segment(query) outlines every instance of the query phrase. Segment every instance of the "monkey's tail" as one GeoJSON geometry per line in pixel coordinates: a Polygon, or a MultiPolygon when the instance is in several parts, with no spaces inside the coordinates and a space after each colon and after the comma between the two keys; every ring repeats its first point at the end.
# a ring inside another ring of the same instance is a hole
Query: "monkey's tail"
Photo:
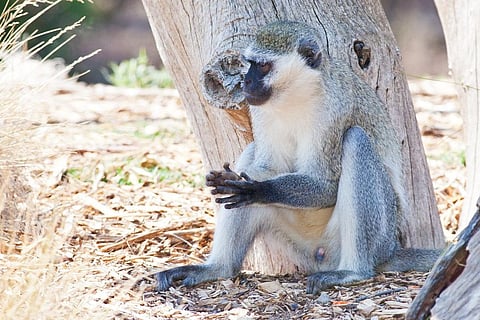
{"type": "Polygon", "coordinates": [[[390,260],[379,267],[379,271],[393,271],[397,272],[414,271],[426,272],[430,271],[433,266],[443,251],[443,249],[427,249],[403,248],[397,250],[394,255],[390,260]]]}

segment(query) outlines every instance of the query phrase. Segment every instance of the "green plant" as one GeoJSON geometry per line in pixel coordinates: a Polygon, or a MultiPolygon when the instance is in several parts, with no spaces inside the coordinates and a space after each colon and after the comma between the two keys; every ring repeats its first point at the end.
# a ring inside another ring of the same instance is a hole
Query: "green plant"
{"type": "Polygon", "coordinates": [[[154,178],[154,180],[161,182],[165,181],[170,182],[177,182],[181,180],[181,174],[179,171],[175,171],[168,167],[166,167],[156,166],[149,170],[152,174],[154,178]]]}
{"type": "Polygon", "coordinates": [[[447,149],[449,150],[444,150],[428,156],[429,159],[440,161],[448,165],[453,165],[457,166],[460,165],[465,167],[466,165],[466,159],[465,150],[453,150],[447,149]]]}
{"type": "Polygon", "coordinates": [[[67,177],[72,178],[78,180],[82,179],[81,178],[82,170],[79,168],[70,168],[66,170],[64,174],[67,177]]]}
{"type": "Polygon", "coordinates": [[[191,174],[184,177],[184,182],[189,186],[193,188],[196,188],[205,187],[205,175],[204,177],[203,173],[194,173],[196,174],[191,174]]]}
{"type": "Polygon", "coordinates": [[[461,165],[462,164],[465,168],[466,166],[466,155],[465,150],[462,150],[462,151],[458,153],[461,165]]]}
{"type": "Polygon", "coordinates": [[[138,57],[123,61],[119,63],[109,63],[110,72],[104,70],[103,74],[108,82],[115,86],[124,87],[145,88],[149,87],[168,88],[172,88],[174,87],[172,79],[164,69],[160,70],[149,64],[148,56],[145,49],[140,49],[138,57]]]}
{"type": "Polygon", "coordinates": [[[135,129],[134,136],[139,138],[152,140],[156,138],[163,138],[168,137],[170,138],[175,136],[175,133],[170,131],[166,129],[161,129],[151,132],[147,130],[144,129],[146,128],[140,128],[136,130],[135,129]]]}
{"type": "Polygon", "coordinates": [[[466,159],[465,152],[466,151],[463,150],[459,151],[452,151],[446,152],[440,155],[439,158],[444,162],[448,164],[459,164],[463,166],[466,166],[466,159]]]}

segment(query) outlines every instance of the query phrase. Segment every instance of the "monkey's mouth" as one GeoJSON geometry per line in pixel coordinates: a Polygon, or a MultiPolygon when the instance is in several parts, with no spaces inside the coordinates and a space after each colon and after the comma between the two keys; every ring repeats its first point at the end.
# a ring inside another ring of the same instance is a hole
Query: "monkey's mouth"
{"type": "Polygon", "coordinates": [[[271,95],[271,92],[269,91],[266,92],[261,95],[255,95],[244,91],[245,98],[248,104],[254,106],[259,106],[267,102],[269,99],[271,95]]]}

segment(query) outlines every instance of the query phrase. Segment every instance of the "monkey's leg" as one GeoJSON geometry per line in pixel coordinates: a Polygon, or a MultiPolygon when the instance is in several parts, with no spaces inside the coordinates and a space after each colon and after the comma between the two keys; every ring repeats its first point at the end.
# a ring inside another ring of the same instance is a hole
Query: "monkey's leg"
{"type": "Polygon", "coordinates": [[[397,207],[396,196],[389,177],[366,132],[361,127],[351,127],[345,134],[343,139],[342,162],[342,172],[340,178],[336,205],[326,232],[332,236],[337,238],[340,244],[340,260],[336,270],[316,273],[307,278],[307,293],[315,293],[330,286],[344,284],[366,279],[375,275],[375,266],[386,261],[394,254],[396,246],[396,215],[397,207]]]}
{"type": "Polygon", "coordinates": [[[262,208],[245,208],[230,210],[221,208],[218,213],[218,217],[212,250],[210,256],[204,264],[178,267],[157,273],[155,277],[157,281],[157,291],[164,291],[173,285],[175,281],[182,280],[182,285],[191,286],[208,281],[235,276],[240,271],[244,258],[256,235],[259,230],[259,219],[266,218],[263,211],[269,210],[262,208]]]}

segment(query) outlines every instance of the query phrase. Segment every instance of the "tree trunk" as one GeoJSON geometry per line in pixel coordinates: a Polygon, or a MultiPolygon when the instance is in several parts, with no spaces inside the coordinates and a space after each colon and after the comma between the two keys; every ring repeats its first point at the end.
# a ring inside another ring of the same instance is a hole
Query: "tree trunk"
{"type": "MultiPolygon", "coordinates": [[[[240,64],[237,51],[244,47],[255,31],[256,27],[277,20],[293,20],[302,21],[316,28],[324,37],[323,41],[329,55],[344,61],[374,88],[381,100],[386,103],[403,146],[403,153],[406,190],[412,208],[406,212],[401,230],[402,244],[408,247],[440,247],[444,245],[443,234],[437,212],[432,185],[398,48],[382,8],[378,0],[326,0],[321,2],[313,0],[295,1],[280,0],[268,1],[175,1],[143,0],[158,48],[165,65],[174,79],[187,111],[187,115],[200,144],[206,169],[219,169],[224,162],[233,162],[251,139],[251,131],[248,113],[240,91],[240,64]],[[364,42],[364,49],[355,54],[354,41],[364,42]],[[229,110],[223,111],[212,107],[212,105],[229,110]],[[363,70],[359,65],[366,66],[363,70]]],[[[283,259],[273,258],[260,240],[255,247],[255,256],[250,256],[250,266],[264,272],[275,272],[292,271],[283,259]]]]}
{"type": "Polygon", "coordinates": [[[480,0],[435,0],[446,39],[449,67],[452,72],[453,78],[457,86],[457,90],[463,113],[465,142],[466,140],[467,191],[459,226],[461,230],[467,225],[475,211],[476,200],[480,194],[480,131],[479,127],[480,117],[480,0]]]}

